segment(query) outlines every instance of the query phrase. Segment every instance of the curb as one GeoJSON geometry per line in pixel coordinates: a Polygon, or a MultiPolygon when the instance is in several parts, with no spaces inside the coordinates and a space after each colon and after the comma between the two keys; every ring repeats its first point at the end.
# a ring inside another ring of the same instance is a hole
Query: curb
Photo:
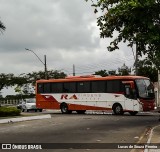
{"type": "Polygon", "coordinates": [[[15,118],[1,119],[0,121],[0,125],[2,123],[10,123],[24,121],[31,120],[42,119],[51,118],[51,115],[49,114],[46,115],[34,116],[21,117],[17,118],[15,118]]]}
{"type": "MultiPolygon", "coordinates": [[[[154,130],[160,127],[160,125],[153,127],[151,130],[147,143],[148,144],[152,143],[152,141],[151,141],[154,136],[153,134],[154,130]]],[[[145,149],[144,152],[159,152],[159,149],[145,149]]]]}

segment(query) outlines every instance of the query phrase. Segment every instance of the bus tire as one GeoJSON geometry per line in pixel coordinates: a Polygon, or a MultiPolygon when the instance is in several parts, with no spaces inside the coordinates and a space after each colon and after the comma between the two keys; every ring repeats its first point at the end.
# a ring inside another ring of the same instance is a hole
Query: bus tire
{"type": "Polygon", "coordinates": [[[139,112],[137,111],[130,111],[130,113],[129,111],[130,115],[134,116],[139,112]]]}
{"type": "Polygon", "coordinates": [[[68,114],[71,114],[72,112],[72,110],[68,110],[68,114]]]}
{"type": "Polygon", "coordinates": [[[77,110],[76,112],[79,114],[85,114],[86,110],[77,110]]]}
{"type": "Polygon", "coordinates": [[[60,106],[60,107],[62,114],[68,114],[73,112],[70,110],[68,110],[68,105],[66,103],[62,103],[60,106]]]}
{"type": "Polygon", "coordinates": [[[42,112],[42,109],[39,109],[39,112],[42,112]]]}
{"type": "Polygon", "coordinates": [[[115,115],[123,115],[124,113],[122,106],[119,104],[114,104],[112,108],[115,115]]]}

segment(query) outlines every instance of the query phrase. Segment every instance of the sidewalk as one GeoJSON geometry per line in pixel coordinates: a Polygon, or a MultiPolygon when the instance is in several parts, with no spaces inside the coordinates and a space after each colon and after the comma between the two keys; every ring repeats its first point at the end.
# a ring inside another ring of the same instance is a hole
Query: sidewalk
{"type": "Polygon", "coordinates": [[[160,152],[160,125],[156,126],[152,129],[147,143],[152,145],[153,147],[155,143],[156,146],[158,143],[158,149],[154,148],[156,149],[145,149],[145,151],[143,152],[160,152]]]}
{"type": "Polygon", "coordinates": [[[0,119],[0,124],[3,123],[10,123],[24,121],[31,120],[42,119],[51,118],[51,115],[49,114],[45,114],[43,115],[29,116],[25,117],[24,115],[24,117],[10,118],[4,119],[0,119]]]}

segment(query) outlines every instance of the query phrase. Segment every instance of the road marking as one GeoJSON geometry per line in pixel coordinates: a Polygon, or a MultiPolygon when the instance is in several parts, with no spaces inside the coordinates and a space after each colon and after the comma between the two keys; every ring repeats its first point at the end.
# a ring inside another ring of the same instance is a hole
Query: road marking
{"type": "MultiPolygon", "coordinates": [[[[145,129],[145,130],[141,136],[140,137],[137,143],[135,143],[135,145],[141,143],[141,142],[144,137],[145,136],[146,136],[148,132],[149,132],[151,128],[147,129],[149,128],[145,129]]],[[[129,152],[136,152],[138,150],[137,149],[133,149],[129,152]]],[[[141,152],[144,152],[144,150],[138,149],[139,150],[141,150],[141,152]]]]}

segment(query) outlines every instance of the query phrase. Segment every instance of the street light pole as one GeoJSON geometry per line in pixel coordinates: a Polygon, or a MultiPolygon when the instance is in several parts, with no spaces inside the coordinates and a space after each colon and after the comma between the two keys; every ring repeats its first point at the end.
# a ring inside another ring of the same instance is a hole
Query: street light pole
{"type": "Polygon", "coordinates": [[[25,48],[26,50],[32,52],[39,60],[44,66],[45,75],[45,79],[47,79],[47,68],[46,59],[46,55],[44,55],[44,62],[40,59],[38,55],[32,50],[25,48]]]}
{"type": "Polygon", "coordinates": [[[45,70],[44,68],[45,74],[45,79],[47,79],[47,68],[46,59],[46,55],[44,55],[44,66],[45,70]]]}

